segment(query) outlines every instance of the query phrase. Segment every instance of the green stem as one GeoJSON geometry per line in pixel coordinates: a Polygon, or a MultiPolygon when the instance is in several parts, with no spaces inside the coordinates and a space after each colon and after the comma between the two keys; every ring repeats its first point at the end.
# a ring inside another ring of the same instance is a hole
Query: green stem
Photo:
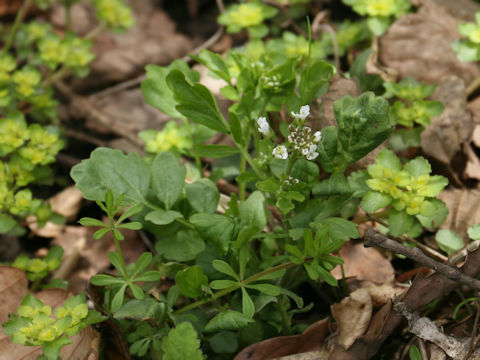
{"type": "Polygon", "coordinates": [[[282,302],[282,296],[277,296],[277,306],[280,312],[282,320],[283,331],[284,335],[291,335],[291,324],[290,319],[284,306],[282,302]]]}
{"type": "Polygon", "coordinates": [[[241,147],[239,148],[242,155],[250,166],[257,176],[258,178],[263,179],[264,177],[263,173],[261,171],[255,163],[254,161],[248,152],[248,150],[244,148],[241,147]]]}
{"type": "MultiPolygon", "coordinates": [[[[241,182],[238,187],[239,191],[239,198],[241,201],[245,200],[246,192],[246,184],[245,182],[241,182]]],[[[242,154],[240,158],[240,162],[239,165],[240,169],[240,173],[244,173],[246,170],[246,159],[242,154]]]]}
{"type": "MultiPolygon", "coordinates": [[[[293,262],[289,262],[268,269],[253,275],[239,283],[234,285],[230,287],[215,293],[211,298],[197,301],[181,308],[174,313],[179,314],[189,311],[214,300],[224,296],[240,288],[265,276],[290,267],[297,265],[293,262]]],[[[308,258],[304,260],[305,262],[312,261],[314,258],[308,258]]]]}
{"type": "Polygon", "coordinates": [[[15,18],[14,23],[12,27],[8,36],[7,41],[3,49],[2,48],[2,53],[5,54],[8,52],[13,43],[14,39],[19,27],[23,20],[24,16],[26,13],[28,9],[34,2],[34,0],[26,0],[21,7],[18,12],[15,18]]]}

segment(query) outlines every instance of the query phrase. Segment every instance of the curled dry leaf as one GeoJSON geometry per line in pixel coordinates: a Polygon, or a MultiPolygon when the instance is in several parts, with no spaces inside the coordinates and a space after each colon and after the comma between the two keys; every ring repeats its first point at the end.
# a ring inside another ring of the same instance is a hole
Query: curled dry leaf
{"type": "MultiPolygon", "coordinates": [[[[354,244],[348,242],[343,245],[339,252],[344,262],[344,268],[345,278],[353,277],[359,280],[364,280],[379,284],[393,283],[394,277],[394,270],[389,260],[384,257],[376,248],[365,248],[362,243],[354,244]]],[[[337,279],[341,279],[342,275],[340,267],[338,266],[330,273],[337,279]]]]}
{"type": "MultiPolygon", "coordinates": [[[[15,313],[23,298],[28,293],[28,281],[23,271],[12,267],[0,266],[0,323],[6,322],[9,313],[15,313]]],[[[63,360],[93,360],[98,359],[99,340],[99,336],[91,327],[87,327],[77,335],[71,338],[73,342],[62,348],[60,355],[63,360]]],[[[42,352],[40,347],[29,347],[17,344],[14,344],[9,341],[9,336],[5,335],[0,326],[0,360],[10,360],[14,359],[31,360],[36,360],[38,355],[42,352]]],[[[54,309],[61,304],[69,297],[69,293],[63,289],[48,289],[34,294],[40,300],[54,309]]]]}
{"type": "Polygon", "coordinates": [[[480,191],[473,189],[448,189],[441,192],[438,197],[445,202],[449,210],[447,218],[440,228],[451,229],[466,238],[467,230],[468,228],[480,222],[480,191]]]}
{"type": "Polygon", "coordinates": [[[347,349],[359,338],[364,334],[368,327],[372,314],[372,302],[371,297],[367,289],[358,289],[345,298],[339,303],[332,305],[331,308],[332,315],[336,322],[339,333],[337,340],[340,345],[347,349]]]}
{"type": "Polygon", "coordinates": [[[323,352],[325,350],[322,345],[326,336],[329,332],[328,319],[323,319],[311,325],[300,335],[275,337],[252,345],[242,350],[233,360],[268,360],[290,355],[315,351],[323,352]]]}
{"type": "Polygon", "coordinates": [[[466,107],[467,105],[464,81],[456,76],[450,76],[443,81],[438,87],[433,97],[434,100],[440,101],[444,104],[445,108],[442,114],[438,117],[432,119],[431,122],[422,133],[421,138],[422,148],[425,154],[445,164],[449,164],[457,152],[461,151],[463,144],[469,142],[473,129],[473,123],[472,118],[466,107]]]}
{"type": "Polygon", "coordinates": [[[409,14],[403,16],[391,26],[387,34],[380,39],[379,57],[383,65],[397,70],[401,78],[410,77],[429,83],[437,83],[449,75],[455,75],[462,78],[468,84],[480,74],[480,70],[477,64],[473,62],[465,63],[458,60],[456,54],[451,48],[451,44],[460,38],[457,28],[460,23],[467,21],[473,21],[473,15],[478,7],[472,0],[424,0],[422,5],[418,12],[409,14]]]}

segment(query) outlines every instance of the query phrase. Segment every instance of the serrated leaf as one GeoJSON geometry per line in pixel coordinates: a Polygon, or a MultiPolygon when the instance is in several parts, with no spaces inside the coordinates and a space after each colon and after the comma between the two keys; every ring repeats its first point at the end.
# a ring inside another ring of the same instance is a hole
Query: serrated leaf
{"type": "Polygon", "coordinates": [[[169,332],[162,340],[161,346],[163,353],[162,360],[183,360],[187,359],[192,360],[203,360],[202,353],[200,349],[200,341],[194,328],[189,322],[182,322],[172,329],[169,332]]]}
{"type": "Polygon", "coordinates": [[[161,238],[157,238],[157,243],[155,244],[155,248],[159,254],[163,255],[167,260],[182,261],[189,261],[194,259],[200,253],[205,250],[205,244],[203,240],[196,232],[189,230],[180,230],[176,234],[161,238]]]}
{"type": "Polygon", "coordinates": [[[360,205],[368,213],[373,213],[378,210],[387,206],[391,203],[392,199],[388,195],[384,194],[374,191],[369,191],[364,196],[360,205]]]}
{"type": "Polygon", "coordinates": [[[183,73],[177,70],[172,70],[166,78],[167,85],[173,93],[175,99],[178,103],[176,109],[182,114],[194,122],[204,125],[212,129],[227,135],[228,131],[225,120],[221,114],[215,99],[209,90],[204,86],[197,83],[193,85],[187,82],[183,73]]]}
{"type": "Polygon", "coordinates": [[[198,214],[194,214],[190,219],[190,221],[195,227],[201,236],[219,252],[222,254],[226,254],[229,249],[232,242],[236,240],[239,231],[239,227],[233,218],[224,215],[200,213],[198,214]]]}
{"type": "Polygon", "coordinates": [[[408,214],[404,211],[397,211],[391,208],[388,220],[390,233],[394,236],[400,236],[409,232],[414,224],[414,217],[408,214]]]}

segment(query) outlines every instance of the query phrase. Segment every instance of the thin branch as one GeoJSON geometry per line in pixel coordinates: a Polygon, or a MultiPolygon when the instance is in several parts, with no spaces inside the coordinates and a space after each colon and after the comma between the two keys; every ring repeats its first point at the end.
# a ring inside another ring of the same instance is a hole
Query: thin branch
{"type": "Polygon", "coordinates": [[[364,241],[364,245],[367,247],[376,246],[392,251],[392,252],[401,254],[415,261],[432,269],[450,279],[458,282],[464,285],[466,285],[476,290],[480,290],[480,281],[463,273],[455,267],[440,263],[428,257],[418,248],[413,248],[405,246],[379,233],[371,228],[368,228],[364,241]]]}

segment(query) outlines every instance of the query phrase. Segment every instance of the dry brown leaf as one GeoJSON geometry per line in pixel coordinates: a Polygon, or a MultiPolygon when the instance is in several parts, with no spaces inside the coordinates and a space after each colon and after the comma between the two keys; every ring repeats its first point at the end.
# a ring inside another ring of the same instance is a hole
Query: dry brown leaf
{"type": "Polygon", "coordinates": [[[367,289],[358,289],[342,300],[342,301],[331,306],[331,312],[336,322],[339,333],[337,340],[340,345],[347,349],[359,338],[364,334],[368,327],[372,314],[372,299],[367,289]]]}
{"type": "Polygon", "coordinates": [[[454,75],[462,78],[468,84],[480,74],[480,70],[476,62],[460,62],[451,47],[452,42],[460,38],[457,28],[458,24],[467,21],[473,21],[473,16],[478,6],[471,0],[425,0],[423,6],[415,13],[404,15],[390,27],[389,31],[380,40],[379,56],[382,63],[387,67],[396,69],[401,78],[410,77],[429,83],[438,83],[447,76],[454,75]]]}
{"type": "MultiPolygon", "coordinates": [[[[28,281],[24,272],[18,269],[10,267],[2,266],[0,269],[0,324],[8,320],[8,314],[16,312],[23,298],[28,293],[28,281]]],[[[83,329],[78,335],[71,338],[73,343],[62,348],[60,355],[65,360],[93,360],[98,359],[99,335],[90,327],[83,329]]],[[[41,354],[41,347],[30,347],[11,343],[8,336],[4,334],[0,327],[0,360],[36,360],[37,356],[41,354]]],[[[48,289],[34,294],[40,300],[54,309],[61,304],[69,297],[69,293],[63,289],[48,289]]]]}
{"type": "MultiPolygon", "coordinates": [[[[477,97],[472,101],[468,103],[468,110],[471,112],[473,121],[476,124],[480,124],[480,97],[477,97]]],[[[476,138],[476,140],[475,145],[479,147],[480,147],[480,134],[477,134],[477,136],[472,136],[472,138],[476,138]]]]}
{"type": "MultiPolygon", "coordinates": [[[[353,277],[359,280],[367,280],[379,284],[392,283],[394,276],[394,270],[389,260],[384,257],[376,248],[365,248],[362,243],[354,244],[347,242],[342,247],[339,252],[344,262],[343,269],[344,267],[345,278],[353,277]]],[[[341,268],[338,265],[331,273],[337,280],[342,278],[341,268]]]]}
{"type": "Polygon", "coordinates": [[[473,123],[472,118],[466,107],[467,106],[464,81],[455,76],[450,76],[443,81],[438,87],[433,97],[434,100],[441,101],[445,106],[444,112],[438,117],[432,119],[431,122],[422,133],[421,138],[421,143],[423,151],[429,156],[445,164],[449,164],[457,152],[461,151],[463,144],[469,142],[473,129],[473,123]]]}
{"type": "Polygon", "coordinates": [[[467,161],[466,166],[464,172],[464,176],[469,179],[473,179],[480,180],[480,160],[472,148],[469,144],[464,144],[464,153],[467,157],[467,161]]]}
{"type": "Polygon", "coordinates": [[[241,351],[233,360],[268,360],[289,355],[314,351],[324,351],[322,344],[329,331],[328,324],[328,319],[323,319],[311,325],[300,335],[288,336],[281,336],[262,341],[256,344],[251,345],[241,351]]]}
{"type": "MultiPolygon", "coordinates": [[[[53,211],[63,216],[68,220],[72,220],[78,213],[83,202],[83,197],[81,191],[74,186],[70,186],[55,195],[48,200],[53,211]]],[[[30,216],[27,220],[30,230],[36,235],[48,238],[52,238],[60,235],[65,225],[61,225],[51,222],[47,222],[44,227],[38,228],[35,216],[30,216]]]]}
{"type": "Polygon", "coordinates": [[[468,227],[472,226],[480,222],[480,191],[475,189],[448,189],[441,192],[438,196],[438,198],[444,201],[449,210],[449,213],[446,220],[440,227],[453,230],[465,238],[468,227]]]}
{"type": "Polygon", "coordinates": [[[274,360],[328,360],[328,351],[312,351],[314,352],[309,352],[291,355],[283,357],[277,358],[274,360]]]}

